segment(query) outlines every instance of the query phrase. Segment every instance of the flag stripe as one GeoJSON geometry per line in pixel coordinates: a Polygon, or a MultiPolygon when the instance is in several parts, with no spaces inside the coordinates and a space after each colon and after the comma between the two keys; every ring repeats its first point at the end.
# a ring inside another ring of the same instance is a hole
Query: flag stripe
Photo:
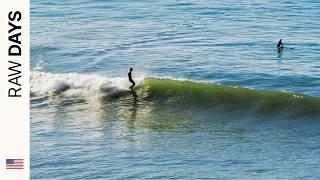
{"type": "Polygon", "coordinates": [[[24,169],[24,167],[8,167],[5,169],[24,169]]]}
{"type": "Polygon", "coordinates": [[[23,167],[23,165],[7,165],[7,167],[23,167]]]}
{"type": "Polygon", "coordinates": [[[13,163],[6,163],[9,164],[23,164],[23,162],[15,162],[13,163]]]}
{"type": "Polygon", "coordinates": [[[23,164],[23,162],[16,162],[12,163],[7,163],[8,165],[13,164],[23,164]]]}

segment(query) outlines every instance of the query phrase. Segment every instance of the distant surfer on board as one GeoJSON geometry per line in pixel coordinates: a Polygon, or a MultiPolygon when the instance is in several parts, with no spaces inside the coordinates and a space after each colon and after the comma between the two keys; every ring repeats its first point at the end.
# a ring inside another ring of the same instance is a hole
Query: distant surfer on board
{"type": "Polygon", "coordinates": [[[134,91],[133,88],[135,85],[135,83],[132,78],[132,74],[133,68],[130,68],[129,73],[128,71],[128,75],[129,81],[133,84],[128,88],[132,91],[134,91]]]}
{"type": "Polygon", "coordinates": [[[280,50],[282,50],[284,47],[282,41],[282,39],[280,39],[277,45],[277,49],[280,50]]]}

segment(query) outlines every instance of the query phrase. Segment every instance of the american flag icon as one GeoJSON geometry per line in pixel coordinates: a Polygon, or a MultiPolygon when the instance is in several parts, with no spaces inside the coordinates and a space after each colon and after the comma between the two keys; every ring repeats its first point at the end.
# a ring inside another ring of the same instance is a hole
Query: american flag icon
{"type": "Polygon", "coordinates": [[[6,159],[6,169],[24,169],[24,160],[22,159],[6,159]]]}

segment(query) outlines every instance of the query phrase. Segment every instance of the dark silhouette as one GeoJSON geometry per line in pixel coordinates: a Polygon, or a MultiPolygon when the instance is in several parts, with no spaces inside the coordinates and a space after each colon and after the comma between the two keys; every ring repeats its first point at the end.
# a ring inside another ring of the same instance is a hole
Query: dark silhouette
{"type": "Polygon", "coordinates": [[[277,45],[277,49],[279,50],[284,48],[282,41],[282,39],[280,39],[277,45]]]}
{"type": "Polygon", "coordinates": [[[132,84],[129,88],[130,90],[134,92],[133,88],[135,85],[135,83],[132,78],[132,74],[133,68],[130,68],[129,73],[128,71],[128,76],[129,80],[132,84]]]}

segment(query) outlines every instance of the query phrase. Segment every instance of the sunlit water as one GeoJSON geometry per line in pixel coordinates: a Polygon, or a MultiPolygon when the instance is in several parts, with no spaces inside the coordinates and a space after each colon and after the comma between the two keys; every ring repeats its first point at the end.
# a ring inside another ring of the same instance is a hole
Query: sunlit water
{"type": "Polygon", "coordinates": [[[50,1],[31,0],[31,133],[31,173],[33,179],[93,179],[154,178],[159,179],[232,178],[249,179],[307,178],[316,179],[320,177],[320,130],[320,91],[320,2],[313,0],[281,1],[234,1],[230,0],[216,1],[116,1],[90,0],[50,1]],[[128,86],[127,69],[134,67],[134,77],[138,82],[137,97],[125,91],[128,86]],[[142,80],[148,77],[188,80],[202,84],[160,80],[142,80]],[[281,37],[286,48],[279,53],[275,47],[281,37]],[[250,88],[255,90],[232,90],[225,85],[250,88]],[[222,85],[216,87],[208,82],[222,85]],[[295,94],[280,93],[289,91],[295,94]]]}

